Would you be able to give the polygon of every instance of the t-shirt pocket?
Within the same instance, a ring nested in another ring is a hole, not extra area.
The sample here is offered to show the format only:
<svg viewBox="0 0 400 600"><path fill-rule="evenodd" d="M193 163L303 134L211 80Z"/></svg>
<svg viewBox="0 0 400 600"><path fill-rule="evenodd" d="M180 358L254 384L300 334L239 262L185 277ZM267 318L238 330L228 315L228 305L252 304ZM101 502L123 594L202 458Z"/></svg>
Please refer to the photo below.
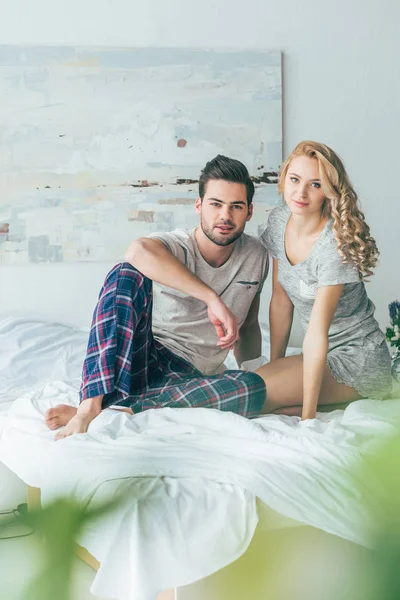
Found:
<svg viewBox="0 0 400 600"><path fill-rule="evenodd" d="M308 284L301 279L299 279L300 295L302 298L307 299L314 299L316 298L317 290L317 283Z"/></svg>

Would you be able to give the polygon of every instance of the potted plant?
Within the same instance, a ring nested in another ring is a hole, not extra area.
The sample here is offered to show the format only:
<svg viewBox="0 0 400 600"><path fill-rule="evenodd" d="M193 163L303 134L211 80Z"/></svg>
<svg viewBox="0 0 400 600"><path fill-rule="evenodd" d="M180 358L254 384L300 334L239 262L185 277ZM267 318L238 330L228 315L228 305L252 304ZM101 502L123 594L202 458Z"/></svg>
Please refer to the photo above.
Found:
<svg viewBox="0 0 400 600"><path fill-rule="evenodd" d="M397 382L400 382L400 301L396 300L389 304L390 326L386 328L386 339L395 349L392 358L392 375Z"/></svg>

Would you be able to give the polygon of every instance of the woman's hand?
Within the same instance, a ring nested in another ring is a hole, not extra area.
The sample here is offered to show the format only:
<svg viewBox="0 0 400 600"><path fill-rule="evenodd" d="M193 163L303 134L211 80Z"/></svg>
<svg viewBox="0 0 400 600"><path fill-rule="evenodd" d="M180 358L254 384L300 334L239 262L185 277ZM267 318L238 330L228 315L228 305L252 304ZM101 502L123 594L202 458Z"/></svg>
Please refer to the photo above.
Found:
<svg viewBox="0 0 400 600"><path fill-rule="evenodd" d="M316 411L308 410L304 410L304 405L303 408L301 419L303 421L313 419L317 418L316 417Z"/></svg>

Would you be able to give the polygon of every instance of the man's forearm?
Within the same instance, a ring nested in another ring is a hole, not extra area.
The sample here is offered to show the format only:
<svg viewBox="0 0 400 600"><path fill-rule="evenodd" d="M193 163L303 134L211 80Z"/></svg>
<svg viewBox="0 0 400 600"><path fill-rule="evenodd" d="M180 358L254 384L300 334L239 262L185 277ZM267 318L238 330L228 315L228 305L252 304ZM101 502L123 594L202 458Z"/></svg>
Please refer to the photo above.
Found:
<svg viewBox="0 0 400 600"><path fill-rule="evenodd" d="M158 240L143 238L132 243L127 252L125 258L131 265L151 280L176 290L204 302L207 306L208 317L216 332L218 340L217 344L223 349L231 349L238 338L237 317L229 310L216 292L202 281L187 268Z"/></svg>
<svg viewBox="0 0 400 600"><path fill-rule="evenodd" d="M261 331L258 322L255 326L249 327L244 331L240 331L240 336L235 348L234 354L239 367L243 362L257 358L261 356L262 342Z"/></svg>
<svg viewBox="0 0 400 600"><path fill-rule="evenodd" d="M269 316L270 322L270 343L271 353L270 360L271 362L285 356L293 320L293 305L288 303L282 304L279 299L273 297L270 304Z"/></svg>
<svg viewBox="0 0 400 600"><path fill-rule="evenodd" d="M143 238L132 243L129 247L124 259L144 275L153 281L187 294L204 302L207 304L218 295L195 275L184 265L160 242Z"/></svg>

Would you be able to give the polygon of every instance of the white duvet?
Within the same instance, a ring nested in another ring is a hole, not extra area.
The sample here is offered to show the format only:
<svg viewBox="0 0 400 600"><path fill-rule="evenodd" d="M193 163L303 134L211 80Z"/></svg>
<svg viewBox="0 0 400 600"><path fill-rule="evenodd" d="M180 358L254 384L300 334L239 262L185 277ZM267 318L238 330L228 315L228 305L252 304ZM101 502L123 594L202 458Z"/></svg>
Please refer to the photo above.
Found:
<svg viewBox="0 0 400 600"><path fill-rule="evenodd" d="M354 466L364 456L372 453L383 437L395 430L400 414L400 400L384 402L369 400L355 402L346 410L318 416L317 420L302 422L297 418L270 416L250 421L233 414L204 409L165 409L148 411L133 417L110 409L103 412L91 425L87 434L78 435L56 442L43 423L43 412L59 402L77 404L77 375L71 372L61 381L46 381L46 377L37 380L30 389L18 394L3 421L0 448L0 459L30 485L42 488L43 500L47 502L61 494L70 494L89 505L124 491L123 505L114 513L85 532L80 541L102 564L92 587L93 594L124 600L154 600L160 590L181 586L206 576L236 559L247 548L258 521L256 497L268 507L267 524L272 527L280 526L279 515L313 526L363 545L369 542L368 522L362 508L373 491L355 481Z"/></svg>

